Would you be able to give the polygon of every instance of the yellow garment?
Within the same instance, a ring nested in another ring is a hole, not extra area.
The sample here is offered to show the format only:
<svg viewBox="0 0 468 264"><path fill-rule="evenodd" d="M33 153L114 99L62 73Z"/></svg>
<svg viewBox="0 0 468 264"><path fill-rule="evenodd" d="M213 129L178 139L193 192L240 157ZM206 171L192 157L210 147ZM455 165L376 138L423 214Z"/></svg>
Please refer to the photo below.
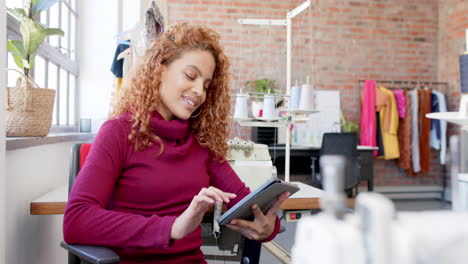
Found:
<svg viewBox="0 0 468 264"><path fill-rule="evenodd" d="M390 105L390 109L385 105L381 108L380 115L380 120L385 120L386 115L387 111L390 111L390 122L388 130L384 129L385 126L381 125L381 132L383 140L384 150L384 160L396 159L400 157L398 137L397 133L399 124L399 119L395 97L391 91L381 86L379 86L380 91L386 93L390 99L391 103Z"/></svg>
<svg viewBox="0 0 468 264"><path fill-rule="evenodd" d="M113 105L115 106L119 97L119 93L120 93L123 81L123 78L116 78L115 81L114 93L113 98Z"/></svg>

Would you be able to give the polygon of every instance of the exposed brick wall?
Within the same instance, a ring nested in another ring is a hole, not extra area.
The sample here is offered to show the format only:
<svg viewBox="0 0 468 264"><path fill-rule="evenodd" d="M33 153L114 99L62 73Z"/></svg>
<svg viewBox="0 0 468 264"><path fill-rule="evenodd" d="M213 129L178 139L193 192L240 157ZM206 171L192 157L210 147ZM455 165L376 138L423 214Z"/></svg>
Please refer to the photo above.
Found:
<svg viewBox="0 0 468 264"><path fill-rule="evenodd" d="M295 49L293 64L293 78L303 82L306 75L310 75L313 85L318 89L337 89L341 91L342 109L346 118L355 122L359 122L359 95L362 88L358 86L358 79L379 79L421 81L447 81L451 83L451 95L456 97L455 91L458 80L457 56L462 50L460 31L468 21L462 12L467 10L465 1L461 0L438 1L434 0L332 0L322 1L312 0L313 6L312 16L299 17L294 27L293 42ZM270 77L278 80L280 88L284 88L285 62L285 45L286 31L285 27L264 27L242 26L237 23L238 18L262 18L285 19L286 10L296 7L303 0L240 0L236 1L198 0L170 0L169 5L170 23L185 21L208 25L220 33L227 52L232 62L232 93L236 93L246 80L250 80L260 77ZM410 177L396 167L393 161L375 160L376 185L403 185L436 184L440 183L441 168L437 161L438 155L436 151L431 154L431 171L429 175ZM251 136L248 128L233 128L232 135ZM449 103L452 110L455 106L456 98Z"/></svg>

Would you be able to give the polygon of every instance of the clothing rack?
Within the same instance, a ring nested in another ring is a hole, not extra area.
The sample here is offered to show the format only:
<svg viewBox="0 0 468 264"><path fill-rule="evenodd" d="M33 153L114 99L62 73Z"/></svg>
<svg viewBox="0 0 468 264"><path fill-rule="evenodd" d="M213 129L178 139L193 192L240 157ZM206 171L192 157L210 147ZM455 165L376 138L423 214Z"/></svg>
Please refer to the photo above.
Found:
<svg viewBox="0 0 468 264"><path fill-rule="evenodd" d="M411 90L416 88L421 85L432 86L443 86L446 93L448 88L449 82L427 81L416 81L394 80L374 80L376 83L376 85L381 84L389 84L393 85L394 83L398 87L384 87L390 89L396 89ZM442 184L441 199L444 200L445 195L446 191L448 178L446 165L442 165ZM359 103L361 96L361 84L365 83L366 80L358 80L359 92ZM407 85L409 86L402 86Z"/></svg>
<svg viewBox="0 0 468 264"><path fill-rule="evenodd" d="M405 85L424 85L433 86L440 85L448 87L448 83L447 82L429 81L414 81L396 80L373 80L377 83L384 83ZM358 83L360 84L365 82L367 80L359 80Z"/></svg>

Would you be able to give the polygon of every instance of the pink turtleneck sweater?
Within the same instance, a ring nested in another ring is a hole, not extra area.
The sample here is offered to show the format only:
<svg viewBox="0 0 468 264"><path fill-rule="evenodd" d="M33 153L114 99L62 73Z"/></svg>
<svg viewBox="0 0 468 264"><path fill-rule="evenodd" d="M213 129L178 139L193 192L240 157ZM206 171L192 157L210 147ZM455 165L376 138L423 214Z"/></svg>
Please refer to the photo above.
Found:
<svg viewBox="0 0 468 264"><path fill-rule="evenodd" d="M151 121L151 127L164 142L164 153L157 157L160 148L158 143L142 151L135 151L127 139L131 125L128 115L107 121L102 126L92 146L86 161L73 186L64 216L64 240L68 243L98 245L112 247L121 258L121 263L206 263L200 248L202 244L200 227L184 238L170 242L170 231L174 221L189 205L193 197L204 187L213 186L227 192L235 193L237 197L226 206L231 207L249 193L249 189L241 181L226 161L220 162L215 160L211 152L196 141L187 121L181 120L166 121L155 111ZM272 239L279 231L279 222L277 218L275 230L268 240Z"/></svg>

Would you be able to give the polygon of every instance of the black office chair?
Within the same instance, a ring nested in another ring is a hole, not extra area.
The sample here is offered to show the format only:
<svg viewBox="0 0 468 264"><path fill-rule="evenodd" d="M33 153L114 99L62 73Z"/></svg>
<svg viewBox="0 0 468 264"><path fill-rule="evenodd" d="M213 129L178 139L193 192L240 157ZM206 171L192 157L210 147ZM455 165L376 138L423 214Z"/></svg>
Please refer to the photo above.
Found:
<svg viewBox="0 0 468 264"><path fill-rule="evenodd" d="M345 157L347 161L345 173L344 191L347 193L348 197L356 196L358 192L358 186L360 182L360 171L359 154L357 148L358 142L357 133L324 133L322 141L322 145L320 151L320 156L325 155L341 155ZM316 161L316 157L311 157L313 165L312 166L312 184L317 187L322 188L322 180L319 174L316 173L314 165Z"/></svg>
<svg viewBox="0 0 468 264"><path fill-rule="evenodd" d="M261 247L261 243L246 238L236 232L222 226L221 235L217 241L213 239L211 232L212 214L206 214L202 224L202 236L204 245L212 246L216 245L220 250L230 250L233 254L228 256L208 255L204 254L206 259L211 259L231 261L238 261L242 264L258 264L259 262ZM68 251L68 264L104 264L119 263L120 259L118 255L110 249L105 247L97 246L69 244L63 241L59 244ZM89 152L91 144L81 143L72 145L72 156L70 164L69 177L69 193L70 193L73 183Z"/></svg>

